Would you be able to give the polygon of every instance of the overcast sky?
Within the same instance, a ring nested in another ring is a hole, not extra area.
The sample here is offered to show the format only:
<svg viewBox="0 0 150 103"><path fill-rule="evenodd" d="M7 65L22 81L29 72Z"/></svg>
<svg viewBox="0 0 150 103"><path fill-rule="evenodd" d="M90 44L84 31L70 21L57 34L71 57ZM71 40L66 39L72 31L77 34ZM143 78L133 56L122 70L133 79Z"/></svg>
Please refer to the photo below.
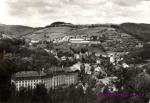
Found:
<svg viewBox="0 0 150 103"><path fill-rule="evenodd" d="M150 23L150 0L0 0L0 23L7 24L25 25L37 27L35 26L44 26L56 21L63 21L72 23L77 24L85 24L106 23L116 23L129 22L146 23Z"/></svg>

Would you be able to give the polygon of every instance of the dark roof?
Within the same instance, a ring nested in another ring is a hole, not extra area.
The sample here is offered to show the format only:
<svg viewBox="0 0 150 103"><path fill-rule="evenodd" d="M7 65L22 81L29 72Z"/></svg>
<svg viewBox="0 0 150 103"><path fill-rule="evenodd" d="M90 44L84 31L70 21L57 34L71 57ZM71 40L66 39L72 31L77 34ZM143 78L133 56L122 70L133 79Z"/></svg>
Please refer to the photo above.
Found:
<svg viewBox="0 0 150 103"><path fill-rule="evenodd" d="M18 71L15 75L14 73L14 77L34 77L43 76L47 75L43 72L33 71L23 71L19 72Z"/></svg>
<svg viewBox="0 0 150 103"><path fill-rule="evenodd" d="M15 79L16 78L23 78L34 77L38 77L47 76L52 74L52 75L60 73L65 73L69 72L67 73L72 72L76 72L72 70L68 67L63 68L57 67L53 67L51 68L44 71L45 72L41 71L40 72L38 71L23 71L15 73L15 74L11 77Z"/></svg>
<svg viewBox="0 0 150 103"><path fill-rule="evenodd" d="M53 67L51 68L50 68L46 70L45 71L46 74L51 74L61 72L65 71L62 69L64 68L58 67Z"/></svg>
<svg viewBox="0 0 150 103"><path fill-rule="evenodd" d="M73 70L69 67L64 68L64 71L67 72L74 72L74 70Z"/></svg>
<svg viewBox="0 0 150 103"><path fill-rule="evenodd" d="M65 68L57 67L53 67L51 68L46 70L45 73L48 74L62 72L60 73L65 72L75 72L69 68L71 67L63 67Z"/></svg>

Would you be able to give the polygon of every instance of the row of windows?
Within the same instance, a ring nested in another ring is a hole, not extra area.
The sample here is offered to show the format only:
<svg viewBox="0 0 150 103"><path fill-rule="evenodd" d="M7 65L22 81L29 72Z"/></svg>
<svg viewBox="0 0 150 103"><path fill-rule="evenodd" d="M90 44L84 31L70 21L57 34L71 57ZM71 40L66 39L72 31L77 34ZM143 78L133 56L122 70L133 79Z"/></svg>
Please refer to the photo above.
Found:
<svg viewBox="0 0 150 103"><path fill-rule="evenodd" d="M29 87L33 89L34 87L35 89L36 85L32 86L17 86L17 90L20 90L20 88L25 87L25 88Z"/></svg>
<svg viewBox="0 0 150 103"><path fill-rule="evenodd" d="M59 81L70 80L76 79L75 78L73 75L72 77L58 78L57 77L48 79L49 80L28 80L18 81L15 83L20 84L25 84L38 83L42 81L42 83L44 83L50 81L57 81L55 80Z"/></svg>
<svg viewBox="0 0 150 103"><path fill-rule="evenodd" d="M15 82L18 83L22 83L20 84L24 83L28 83L33 82L31 83L36 82L34 83L40 82L39 78L38 80L22 80Z"/></svg>
<svg viewBox="0 0 150 103"><path fill-rule="evenodd" d="M60 81L56 81L52 82L52 81L48 83L45 83L45 86L51 86L49 87L56 86L64 84L70 85L68 84L73 84L75 80L73 79L69 79L71 80L62 81L58 80ZM20 87L26 87L30 86L33 87L37 84L39 83L29 83L31 84L25 83L18 83L17 85L18 89Z"/></svg>
<svg viewBox="0 0 150 103"><path fill-rule="evenodd" d="M19 88L22 87L26 87L31 86L33 89L37 83L38 84L42 82L44 84L45 84L46 87L52 87L61 85L66 84L68 85L73 84L76 82L78 77L73 75L72 77L72 75L67 77L60 75L62 76L59 76L47 79L41 80L37 79L39 80L25 80L21 81L21 80L16 82L16 86Z"/></svg>
<svg viewBox="0 0 150 103"><path fill-rule="evenodd" d="M24 85L19 84L21 85L17 85L17 87L18 91L21 87L26 87L35 88L36 86L36 84L32 85L28 85L22 84Z"/></svg>

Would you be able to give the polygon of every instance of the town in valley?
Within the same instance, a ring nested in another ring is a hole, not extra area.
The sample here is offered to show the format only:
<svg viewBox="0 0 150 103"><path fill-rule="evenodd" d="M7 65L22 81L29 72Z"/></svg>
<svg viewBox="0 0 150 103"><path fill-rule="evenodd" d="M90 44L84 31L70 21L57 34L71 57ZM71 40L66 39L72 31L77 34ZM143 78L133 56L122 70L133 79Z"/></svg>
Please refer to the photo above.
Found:
<svg viewBox="0 0 150 103"><path fill-rule="evenodd" d="M102 24L80 25L75 25L70 23L60 22L55 22L44 27L35 28L16 25L0 25L0 28L7 28L0 30L0 91L0 101L7 103L103 103L150 103L150 46L149 44L150 40L148 36L139 35L145 30L146 31L145 27L150 25L143 24L125 23L119 25L117 24ZM120 97L102 96L97 96L98 93L107 93L129 92L134 94L131 96ZM133 93L143 93L143 95L138 97ZM138 30L135 28L141 28Z"/></svg>

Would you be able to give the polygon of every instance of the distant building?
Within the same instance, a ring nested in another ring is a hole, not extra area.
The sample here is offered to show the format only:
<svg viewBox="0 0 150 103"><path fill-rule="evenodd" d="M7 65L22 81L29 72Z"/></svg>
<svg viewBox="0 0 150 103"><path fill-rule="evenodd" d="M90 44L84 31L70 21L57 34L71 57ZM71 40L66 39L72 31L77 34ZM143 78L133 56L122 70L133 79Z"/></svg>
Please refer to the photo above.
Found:
<svg viewBox="0 0 150 103"><path fill-rule="evenodd" d="M138 48L142 48L144 45L141 43L139 43L135 46Z"/></svg>
<svg viewBox="0 0 150 103"><path fill-rule="evenodd" d="M83 63L79 62L70 67L70 69L74 71L79 70L80 72L80 67L82 64Z"/></svg>
<svg viewBox="0 0 150 103"><path fill-rule="evenodd" d="M53 43L57 43L68 42L69 40L69 36L65 36L63 37L55 38L53 41Z"/></svg>
<svg viewBox="0 0 150 103"><path fill-rule="evenodd" d="M39 43L41 41L32 39L30 42L33 43Z"/></svg>
<svg viewBox="0 0 150 103"><path fill-rule="evenodd" d="M101 42L99 41L91 41L88 43L93 44L101 44Z"/></svg>
<svg viewBox="0 0 150 103"><path fill-rule="evenodd" d="M97 59L99 60L96 60L97 65L98 64L101 64L101 60Z"/></svg>
<svg viewBox="0 0 150 103"><path fill-rule="evenodd" d="M82 43L83 40L84 42L84 39L80 38L73 38L68 41L71 43Z"/></svg>
<svg viewBox="0 0 150 103"><path fill-rule="evenodd" d="M62 67L60 70L52 71L50 71L47 73L35 71L25 71L19 72L13 75L12 78L12 83L13 81L16 86L16 89L19 91L21 87L29 88L33 89L35 88L37 84L44 84L47 89L49 90L51 88L53 89L58 87L61 86L68 86L72 84L74 84L74 85L78 83L78 72L76 71L72 71L69 69L64 70L64 68L62 71Z"/></svg>
<svg viewBox="0 0 150 103"><path fill-rule="evenodd" d="M129 68L129 65L125 63L122 63L122 67L125 68Z"/></svg>
<svg viewBox="0 0 150 103"><path fill-rule="evenodd" d="M80 55L78 54L74 54L74 58L76 59L80 59Z"/></svg>
<svg viewBox="0 0 150 103"><path fill-rule="evenodd" d="M3 33L0 33L0 39L11 39L13 38Z"/></svg>
<svg viewBox="0 0 150 103"><path fill-rule="evenodd" d="M102 42L98 41L94 41L88 40L81 38L73 38L69 40L70 43L77 44L100 44Z"/></svg>
<svg viewBox="0 0 150 103"><path fill-rule="evenodd" d="M111 62L114 66L115 64L115 58L112 54L110 57L110 64Z"/></svg>
<svg viewBox="0 0 150 103"><path fill-rule="evenodd" d="M67 60L67 57L66 56L62 56L61 59L63 61Z"/></svg>

